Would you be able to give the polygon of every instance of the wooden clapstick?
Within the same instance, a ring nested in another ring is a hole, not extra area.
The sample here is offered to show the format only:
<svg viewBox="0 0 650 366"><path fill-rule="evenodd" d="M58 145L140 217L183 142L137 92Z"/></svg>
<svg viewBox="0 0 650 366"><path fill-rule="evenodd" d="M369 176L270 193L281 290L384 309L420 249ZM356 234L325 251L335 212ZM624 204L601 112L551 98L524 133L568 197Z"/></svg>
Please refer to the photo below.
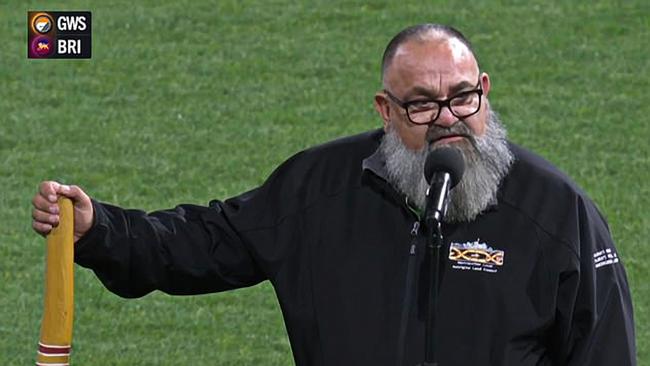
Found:
<svg viewBox="0 0 650 366"><path fill-rule="evenodd" d="M60 198L58 202L60 214L59 224L50 233L47 238L47 251L44 298L44 309L36 365L56 365L61 366L69 364L71 348L74 304L74 280L73 276L74 236L74 222L72 201L66 198Z"/></svg>

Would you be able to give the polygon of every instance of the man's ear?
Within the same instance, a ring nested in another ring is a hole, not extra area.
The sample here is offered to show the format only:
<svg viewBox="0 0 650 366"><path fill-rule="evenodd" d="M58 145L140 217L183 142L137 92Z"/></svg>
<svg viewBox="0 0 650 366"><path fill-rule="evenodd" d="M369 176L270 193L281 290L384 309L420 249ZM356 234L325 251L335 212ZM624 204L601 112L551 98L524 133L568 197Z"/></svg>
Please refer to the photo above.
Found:
<svg viewBox="0 0 650 366"><path fill-rule="evenodd" d="M374 107L382 119L383 121L383 127L386 132L388 125L390 121L390 106L385 93L382 91L380 91L375 94L374 101Z"/></svg>
<svg viewBox="0 0 650 366"><path fill-rule="evenodd" d="M481 82L483 93L484 96L487 97L491 88L491 84L489 76L487 73L483 72L481 75Z"/></svg>

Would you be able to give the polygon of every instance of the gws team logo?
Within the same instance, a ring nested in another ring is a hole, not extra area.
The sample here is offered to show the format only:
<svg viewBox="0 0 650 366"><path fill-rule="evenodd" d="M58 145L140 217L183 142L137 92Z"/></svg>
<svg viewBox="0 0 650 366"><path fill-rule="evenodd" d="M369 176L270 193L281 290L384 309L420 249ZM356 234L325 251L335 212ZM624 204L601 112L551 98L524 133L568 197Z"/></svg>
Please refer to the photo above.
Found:
<svg viewBox="0 0 650 366"><path fill-rule="evenodd" d="M459 243L454 242L450 243L449 258L453 262L452 268L460 270L469 270L496 273L498 268L504 264L504 251L500 250L496 250L492 248L485 243L477 240L471 242Z"/></svg>
<svg viewBox="0 0 650 366"><path fill-rule="evenodd" d="M54 44L53 39L47 36L41 36L34 38L31 44L31 49L33 53L38 57L46 57L51 55L54 50Z"/></svg>
<svg viewBox="0 0 650 366"><path fill-rule="evenodd" d="M33 30L38 33L42 34L46 34L52 30L54 21L50 15L46 13L39 13L33 18L32 25Z"/></svg>

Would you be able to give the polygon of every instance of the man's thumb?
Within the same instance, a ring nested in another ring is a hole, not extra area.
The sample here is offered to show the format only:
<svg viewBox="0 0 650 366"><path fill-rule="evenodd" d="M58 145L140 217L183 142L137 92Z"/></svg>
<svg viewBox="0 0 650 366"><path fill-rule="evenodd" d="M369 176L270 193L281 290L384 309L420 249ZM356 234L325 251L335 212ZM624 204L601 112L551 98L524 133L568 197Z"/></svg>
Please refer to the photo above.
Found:
<svg viewBox="0 0 650 366"><path fill-rule="evenodd" d="M73 200L75 204L88 204L88 197L83 190L79 187L75 185L60 185L59 189L59 193Z"/></svg>

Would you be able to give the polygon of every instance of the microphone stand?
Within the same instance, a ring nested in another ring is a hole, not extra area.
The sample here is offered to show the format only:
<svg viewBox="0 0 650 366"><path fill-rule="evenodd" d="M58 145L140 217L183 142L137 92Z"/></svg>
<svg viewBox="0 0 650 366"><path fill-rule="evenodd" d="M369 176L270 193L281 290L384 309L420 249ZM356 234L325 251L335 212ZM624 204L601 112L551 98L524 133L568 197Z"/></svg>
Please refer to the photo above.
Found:
<svg viewBox="0 0 650 366"><path fill-rule="evenodd" d="M439 366L437 359L437 349L436 345L435 332L437 320L437 307L439 287L440 269L440 253L443 241L440 221L430 220L426 219L426 232L427 236L426 243L426 254L430 263L428 270L428 277L430 280L427 296L428 300L427 305L425 323L425 361L420 366Z"/></svg>
<svg viewBox="0 0 650 366"><path fill-rule="evenodd" d="M418 366L439 366L437 359L437 351L435 335L435 331L437 323L437 310L440 275L440 253L443 242L442 227L442 222L447 206L447 199L451 182L449 173L444 173L435 176L427 195L427 204L425 212L426 254L429 260L428 277L430 280L430 284L427 295L428 299L425 323L425 357L424 362ZM438 196L430 197L434 192L438 192Z"/></svg>

